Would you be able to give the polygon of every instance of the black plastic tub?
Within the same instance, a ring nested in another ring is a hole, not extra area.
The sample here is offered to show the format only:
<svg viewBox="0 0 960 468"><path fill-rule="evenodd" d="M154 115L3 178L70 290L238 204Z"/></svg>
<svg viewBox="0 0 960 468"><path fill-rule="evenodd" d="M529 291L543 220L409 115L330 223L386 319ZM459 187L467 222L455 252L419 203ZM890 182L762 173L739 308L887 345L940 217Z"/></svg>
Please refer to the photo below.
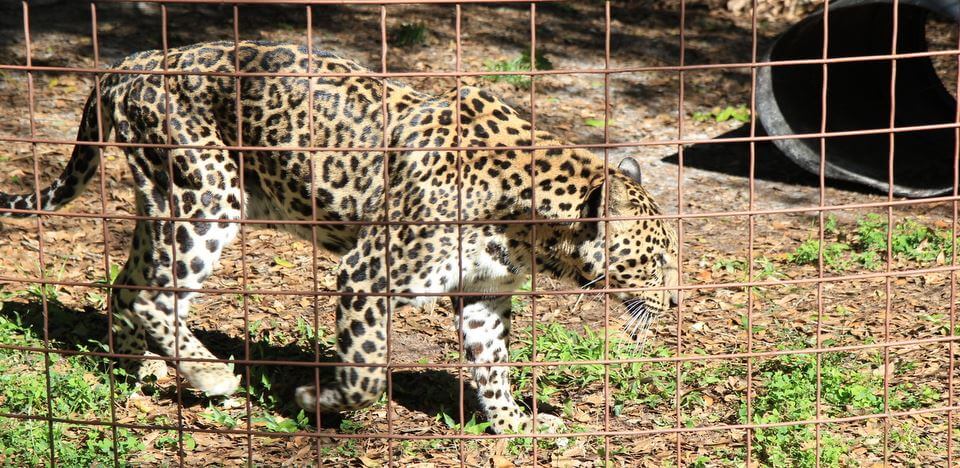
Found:
<svg viewBox="0 0 960 468"><path fill-rule="evenodd" d="M833 132L887 129L890 123L892 61L888 58L832 64L827 65L826 131ZM760 67L757 85L757 110L759 119L769 135L817 133L821 130L823 64ZM952 193L957 140L955 128L896 133L894 137L894 195L910 197L926 197ZM828 58L892 54L893 0L836 0L829 7ZM937 75L929 56L896 60L895 127L956 123L957 103ZM890 146L890 133L826 138L826 177L861 183L887 193ZM926 52L928 46L925 35L927 16L933 14L960 23L960 0L899 0L897 53ZM775 40L762 59L768 61L823 58L823 11L818 11L800 21ZM775 144L792 160L810 172L820 173L820 139L775 139Z"/></svg>

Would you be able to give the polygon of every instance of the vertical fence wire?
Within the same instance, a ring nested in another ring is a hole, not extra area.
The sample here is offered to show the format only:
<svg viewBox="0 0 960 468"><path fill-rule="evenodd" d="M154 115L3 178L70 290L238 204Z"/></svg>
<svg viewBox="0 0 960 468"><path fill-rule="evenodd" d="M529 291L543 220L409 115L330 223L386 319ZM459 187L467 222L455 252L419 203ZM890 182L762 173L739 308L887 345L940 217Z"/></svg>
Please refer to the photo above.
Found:
<svg viewBox="0 0 960 468"><path fill-rule="evenodd" d="M610 67L611 1L606 1L604 5L604 80L603 87L604 91L603 136L605 145L610 144L609 125L611 116L609 99L610 95ZM613 399L610 393L610 365L605 365L603 381L603 422L604 432L610 432L610 404ZM610 218L611 193L609 179L609 149L606 145L603 149L604 183L603 218ZM610 337L609 332L609 293L604 293L603 298L603 325L604 331L603 356L605 360L609 360ZM610 284L608 273L610 269L609 257L610 247L610 229L612 224L608 221L604 221L604 240L603 244L604 258L604 287L608 289ZM603 438L604 450L604 466L610 466L610 436L605 434Z"/></svg>
<svg viewBox="0 0 960 468"><path fill-rule="evenodd" d="M948 404L946 433L947 439L947 460L948 466L954 466L954 424L956 391L955 382L956 367L957 311L957 277L956 270L952 269L949 273L950 288L949 321L949 335L951 339L947 344L948 360ZM952 196L957 197L960 192L960 127L954 129L953 189ZM951 257L950 264L953 268L957 268L957 236L958 214L958 203L955 199L952 203L951 241ZM954 96L960 98L960 52L955 56L956 67L952 69L956 80ZM960 51L960 23L954 27L957 34L956 48ZM960 100L955 110L955 122L960 125Z"/></svg>
<svg viewBox="0 0 960 468"><path fill-rule="evenodd" d="M103 266L105 282L112 282L110 254L110 236L108 226L108 204L106 194L106 173L103 161L103 147L97 145L94 149L96 159L100 161L98 172L99 178L100 211L104 250ZM107 367L109 388L110 426L114 465L119 467L119 446L115 396L116 390L115 361L107 359ZM105 143L103 129L104 121L103 116L101 87L102 75L97 72L94 76L94 89L97 129L97 143ZM96 4L91 2L90 6L92 47L94 63L93 68L100 69L100 52L99 48L97 14ZM105 302L107 321L107 348L110 353L116 353L114 338L114 323L112 293Z"/></svg>
<svg viewBox="0 0 960 468"><path fill-rule="evenodd" d="M756 206L756 188L755 183L756 161L756 142L751 140L749 144L748 189L748 210L753 211ZM753 65L750 69L750 124L749 134L751 139L756 137L757 112L756 94L757 78L757 67ZM754 279L754 258L755 224L754 215L747 215L748 229L747 281L751 283ZM752 382L753 378L753 359L748 357L745 364L746 368L746 389L745 412L746 423L750 424L753 420ZM746 334L746 347L748 354L753 352L753 320L754 298L752 288L747 288ZM757 0L751 0L751 63L757 63L758 57ZM749 428L744 431L745 437L745 468L751 467L753 431Z"/></svg>
<svg viewBox="0 0 960 468"><path fill-rule="evenodd" d="M466 384L464 375L468 370L462 366L465 358L464 351L464 305L463 296L452 298L451 303L455 310L458 350L458 363L462 365L456 369L458 381L458 415L461 422L458 432L460 436L464 435L466 418L465 409L465 394ZM455 35L455 90L456 94L454 102L455 127L454 140L454 146L462 146L461 98L462 86L462 78L460 74L462 70L462 8L460 4L456 4L454 21ZM463 274L464 270L463 251L463 190L462 170L464 153L457 150L455 154L456 174L456 195L457 267L458 267L456 292L463 292ZM466 446L465 439L461 438L458 442L459 460L461 468L466 467Z"/></svg>
<svg viewBox="0 0 960 468"><path fill-rule="evenodd" d="M817 213L818 238L817 277L819 281L816 284L817 316L815 344L818 349L822 347L822 330L824 310L824 285L823 281L825 269L824 265L825 223L824 211L826 203L826 138L822 136L819 140L818 191L819 209ZM827 127L829 66L826 62L821 65L821 77L822 81L820 97L820 131L825 134ZM822 8L822 43L821 58L826 61L829 57L830 11L830 0L824 0ZM814 416L819 421L822 416L822 353L817 352L815 357L816 387ZM820 467L822 443L821 423L817 423L814 427L815 431L815 444L816 464Z"/></svg>
<svg viewBox="0 0 960 468"><path fill-rule="evenodd" d="M393 352L392 341L394 310L391 294L392 290L391 232L389 224L383 226L384 232L384 256L385 290L388 295L384 298L386 318L386 383L386 409L388 434L394 434L394 424L392 400L393 393L392 378L392 371ZM383 176L383 211L384 221L389 223L391 218L390 211L391 187L390 182L390 163L391 157L388 124L388 98L389 88L387 78L383 77L381 81L381 105L382 135L381 145L389 150L382 152ZM385 4L380 4L379 12L380 41L381 45L380 64L381 72L385 74L388 72L387 56L388 52L386 19L387 15ZM393 465L393 450L394 438L387 438L387 450L388 464Z"/></svg>
<svg viewBox="0 0 960 468"><path fill-rule="evenodd" d="M677 130L678 140L684 140L685 74L684 67L686 63L686 19L687 9L686 0L680 0L679 31L679 52L678 91ZM677 178L677 253L678 287L683 287L683 252L684 224L683 220L685 148L683 144L677 144ZM675 446L676 462L677 466L683 466L682 451L682 434L680 430L682 423L681 398L682 392L682 374L683 362L679 360L675 363L675 393L674 397L675 413ZM683 355L682 331L684 302L682 296L678 301L676 312L676 321L675 330L676 334L675 351L677 358Z"/></svg>
<svg viewBox="0 0 960 468"><path fill-rule="evenodd" d="M53 422L51 361L50 356L51 352L49 326L49 301L47 297L47 286L42 281L38 283L41 293L41 300L43 319L43 351L45 383L48 438L51 466L56 466L56 454L54 436ZM29 131L31 139L37 137L36 125L34 75L32 71L27 71ZM38 216L36 221L38 242L38 271L40 280L47 280L45 258L43 216ZM32 66L32 53L30 27L29 6L27 0L23 0L22 5L26 63L28 67ZM41 205L40 162L37 150L37 143L30 143L34 174L34 195L38 205Z"/></svg>
<svg viewBox="0 0 960 468"><path fill-rule="evenodd" d="M530 219L533 221L537 219L538 199L537 195L536 132L537 127L536 96L537 76L530 74L530 144L533 148L529 151L530 171L531 202ZM537 284L538 274L537 241L537 223L531 222L530 227L531 286L530 291L535 294L539 289ZM532 395L531 432L536 435L539 431L538 414L538 367L534 365L531 369L531 389ZM538 297L533 294L529 296L531 307L531 362L537 362L538 314ZM530 3L529 25L530 29L530 72L536 72L536 3ZM535 438L532 447L532 462L534 467L539 465L539 444Z"/></svg>
<svg viewBox="0 0 960 468"><path fill-rule="evenodd" d="M885 312L883 320L883 407L884 411L883 422L883 443L884 447L883 461L885 465L889 462L890 452L890 380L891 376L890 345L890 322L893 305L893 265L892 258L894 221L893 206L887 206L886 272L885 283L886 288L885 301ZM888 161L888 189L887 200L893 202L895 144L896 134L892 131L896 126L896 107L897 59L892 57L890 64L890 78L889 95L890 101L888 142L889 146ZM891 7L893 16L891 40L891 54L896 55L898 48L899 0L893 0Z"/></svg>
<svg viewBox="0 0 960 468"><path fill-rule="evenodd" d="M243 326L244 358L248 360L252 359L250 348L249 296L246 292L249 288L246 240L246 224L242 222L246 218L246 200L244 158L242 154L237 153L237 162L240 191L239 197L240 203L239 223L238 223L241 254L241 277L240 288L243 292L240 295L243 314ZM243 104L241 95L242 83L242 77L236 76L233 80L234 87L235 125L235 133L234 140L239 146L243 146ZM240 71L240 34L239 29L240 15L239 6L235 4L232 8L233 44L233 65L235 73ZM252 428L252 404L250 392L252 377L251 366L244 364L243 369L246 385L244 392L244 407L246 414L245 426L249 432ZM253 462L253 437L248 433L245 438L245 443L247 450L247 465L251 466Z"/></svg>
<svg viewBox="0 0 960 468"><path fill-rule="evenodd" d="M311 273L312 281L311 288L314 294L311 301L312 305L312 328L314 355L314 362L319 364L321 355L319 333L320 328L319 283L319 257L317 229L315 225L310 227L311 244ZM307 74L312 75L314 63L313 56L314 49L313 28L313 8L308 4L305 8L306 20L306 35L308 56L307 63ZM309 151L309 158L310 195L311 203L311 220L316 222L318 218L317 211L317 197L311 195L317 192L316 151ZM309 76L306 79L308 97L307 102L308 133L311 147L315 144L314 99L314 78ZM316 421L316 433L314 440L318 466L323 466L322 451L320 432L322 425L322 417L319 404L314 410ZM320 376L320 366L314 368L314 379L315 397L319 402Z"/></svg>

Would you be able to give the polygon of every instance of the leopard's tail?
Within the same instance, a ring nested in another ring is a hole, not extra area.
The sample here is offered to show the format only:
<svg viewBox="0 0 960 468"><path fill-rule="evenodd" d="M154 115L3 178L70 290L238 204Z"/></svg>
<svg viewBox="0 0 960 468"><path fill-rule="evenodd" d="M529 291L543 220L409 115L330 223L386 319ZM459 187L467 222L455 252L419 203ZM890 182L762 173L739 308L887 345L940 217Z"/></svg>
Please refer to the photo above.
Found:
<svg viewBox="0 0 960 468"><path fill-rule="evenodd" d="M35 215L31 211L52 211L58 209L78 196L84 189L97 170L99 164L100 152L96 146L77 144L73 148L72 156L61 175L48 186L39 190L39 202L36 193L17 195L0 192L0 216L9 217L29 217ZM99 141L97 112L94 94L86 102L76 141ZM105 137L109 133L110 125L106 123L102 133Z"/></svg>

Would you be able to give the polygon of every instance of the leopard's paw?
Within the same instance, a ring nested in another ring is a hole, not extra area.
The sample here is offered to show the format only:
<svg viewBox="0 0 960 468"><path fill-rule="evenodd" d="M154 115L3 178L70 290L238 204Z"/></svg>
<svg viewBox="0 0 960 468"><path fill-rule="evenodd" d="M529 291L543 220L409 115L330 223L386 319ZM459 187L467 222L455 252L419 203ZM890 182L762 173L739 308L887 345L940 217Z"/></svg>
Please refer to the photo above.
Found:
<svg viewBox="0 0 960 468"><path fill-rule="evenodd" d="M230 395L238 388L240 381L240 376L235 374L229 366L223 363L193 362L181 364L180 371L193 387L209 396L215 396Z"/></svg>

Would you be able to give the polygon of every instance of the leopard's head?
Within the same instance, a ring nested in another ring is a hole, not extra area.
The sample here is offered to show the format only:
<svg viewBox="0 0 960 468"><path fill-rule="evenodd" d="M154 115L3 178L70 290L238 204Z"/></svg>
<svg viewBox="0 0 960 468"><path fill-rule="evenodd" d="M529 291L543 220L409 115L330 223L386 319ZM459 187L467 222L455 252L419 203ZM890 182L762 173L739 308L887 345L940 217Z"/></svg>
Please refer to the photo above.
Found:
<svg viewBox="0 0 960 468"><path fill-rule="evenodd" d="M628 331L634 334L653 317L678 303L678 290L662 289L647 290L642 288L675 287L678 283L678 271L677 236L670 220L649 217L661 215L661 210L648 192L642 187L640 167L634 159L625 157L616 171L611 171L608 180L609 187L599 185L588 196L581 213L583 218L599 218L605 215L603 200L609 195L609 217L644 218L580 223L573 259L576 276L583 286L602 287L607 279L610 288L633 290L610 295L622 301L634 325L628 325Z"/></svg>

